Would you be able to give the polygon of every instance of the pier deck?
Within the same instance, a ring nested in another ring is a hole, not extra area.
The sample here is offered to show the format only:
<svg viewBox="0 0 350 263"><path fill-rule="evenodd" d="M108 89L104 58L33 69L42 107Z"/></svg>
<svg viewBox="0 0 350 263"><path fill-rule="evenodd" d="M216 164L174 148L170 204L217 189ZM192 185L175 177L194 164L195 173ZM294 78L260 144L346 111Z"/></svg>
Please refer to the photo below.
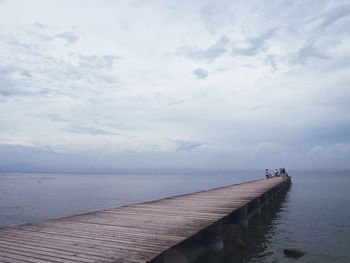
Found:
<svg viewBox="0 0 350 263"><path fill-rule="evenodd" d="M252 209L249 205L257 201L259 206L267 201L273 191L285 184L290 182L290 178L272 178L223 187L215 189L167 198L155 201L125 206L35 223L0 229L0 262L33 262L37 263L44 262L122 262L149 262L176 245L202 231L211 227L241 209L247 213L242 215L248 217Z"/></svg>

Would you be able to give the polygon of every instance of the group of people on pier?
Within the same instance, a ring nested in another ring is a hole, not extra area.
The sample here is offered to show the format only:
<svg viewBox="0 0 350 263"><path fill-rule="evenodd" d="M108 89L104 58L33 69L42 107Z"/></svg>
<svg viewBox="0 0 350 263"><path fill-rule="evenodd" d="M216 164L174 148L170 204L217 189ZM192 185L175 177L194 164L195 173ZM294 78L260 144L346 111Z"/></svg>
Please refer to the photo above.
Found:
<svg viewBox="0 0 350 263"><path fill-rule="evenodd" d="M274 175L275 177L279 177L280 176L284 177L288 176L288 172L287 174L285 168L280 168L279 171L276 169L275 168ZM270 170L266 169L266 178L271 178L272 176L272 174L268 171Z"/></svg>

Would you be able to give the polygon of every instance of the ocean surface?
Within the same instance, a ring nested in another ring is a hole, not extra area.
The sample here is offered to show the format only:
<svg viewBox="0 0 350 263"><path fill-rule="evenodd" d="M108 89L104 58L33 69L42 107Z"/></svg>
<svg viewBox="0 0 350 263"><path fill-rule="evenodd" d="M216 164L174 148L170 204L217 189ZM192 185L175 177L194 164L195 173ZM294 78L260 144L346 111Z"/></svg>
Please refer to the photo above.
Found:
<svg viewBox="0 0 350 263"><path fill-rule="evenodd" d="M240 253L233 255L227 253L211 261L224 263L233 262L350 262L350 172L318 172L288 171L292 178L292 185L275 207L253 218L243 235L246 246ZM154 200L165 197L213 188L226 185L264 178L264 170L260 171L220 172L186 174L145 174L141 175L127 174L123 175L103 174L28 174L0 173L0 228L103 209L138 202ZM286 258L283 254L283 248L300 248L307 254L297 260Z"/></svg>

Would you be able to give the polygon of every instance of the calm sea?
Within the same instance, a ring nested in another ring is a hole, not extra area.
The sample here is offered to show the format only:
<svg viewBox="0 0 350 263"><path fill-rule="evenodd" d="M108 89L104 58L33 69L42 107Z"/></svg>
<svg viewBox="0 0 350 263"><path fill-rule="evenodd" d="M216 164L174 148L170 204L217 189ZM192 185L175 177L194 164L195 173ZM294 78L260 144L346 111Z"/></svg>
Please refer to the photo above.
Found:
<svg viewBox="0 0 350 263"><path fill-rule="evenodd" d="M263 178L264 171L188 174L170 175L161 174L153 175L147 174L143 175L81 174L18 174L0 173L0 228L97 210L133 203L153 200L165 197ZM246 246L238 256L226 255L213 261L228 262L293 262L297 260L285 258L283 254L283 248L300 248L308 253L296 262L350 262L350 172L314 172L288 171L292 177L292 185L286 194L281 198L281 202L273 211L264 213L260 216L255 217L244 234L244 239Z"/></svg>

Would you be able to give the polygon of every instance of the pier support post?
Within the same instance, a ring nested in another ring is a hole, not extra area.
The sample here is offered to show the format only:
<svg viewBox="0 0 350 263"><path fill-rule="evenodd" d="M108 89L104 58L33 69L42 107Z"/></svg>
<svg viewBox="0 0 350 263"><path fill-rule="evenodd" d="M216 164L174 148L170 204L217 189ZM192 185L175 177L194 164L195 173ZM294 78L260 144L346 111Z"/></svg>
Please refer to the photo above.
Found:
<svg viewBox="0 0 350 263"><path fill-rule="evenodd" d="M255 204L255 213L256 213L260 214L261 212L261 198L259 197L254 200Z"/></svg>
<svg viewBox="0 0 350 263"><path fill-rule="evenodd" d="M214 251L221 251L223 248L223 224L222 220L220 220L205 230L204 235L203 241L205 246Z"/></svg>
<svg viewBox="0 0 350 263"><path fill-rule="evenodd" d="M269 198L268 193L265 193L263 196L264 207L265 205L266 207L269 203Z"/></svg>
<svg viewBox="0 0 350 263"><path fill-rule="evenodd" d="M261 213L261 210L260 197L255 198L253 201L252 201L249 203L248 208L248 220L249 220L254 216L257 214Z"/></svg>
<svg viewBox="0 0 350 263"><path fill-rule="evenodd" d="M273 190L275 189L271 188L273 189L270 189L268 193L269 197L269 201L273 201L274 197L274 191Z"/></svg>
<svg viewBox="0 0 350 263"><path fill-rule="evenodd" d="M172 248L165 252L161 260L153 262L156 263L191 263L196 262L197 259L205 253L206 249L207 248L203 245L198 243L188 243L178 247Z"/></svg>
<svg viewBox="0 0 350 263"><path fill-rule="evenodd" d="M244 206L237 211L237 216L238 216L237 220L240 225L243 226L248 226L248 205L246 205Z"/></svg>

